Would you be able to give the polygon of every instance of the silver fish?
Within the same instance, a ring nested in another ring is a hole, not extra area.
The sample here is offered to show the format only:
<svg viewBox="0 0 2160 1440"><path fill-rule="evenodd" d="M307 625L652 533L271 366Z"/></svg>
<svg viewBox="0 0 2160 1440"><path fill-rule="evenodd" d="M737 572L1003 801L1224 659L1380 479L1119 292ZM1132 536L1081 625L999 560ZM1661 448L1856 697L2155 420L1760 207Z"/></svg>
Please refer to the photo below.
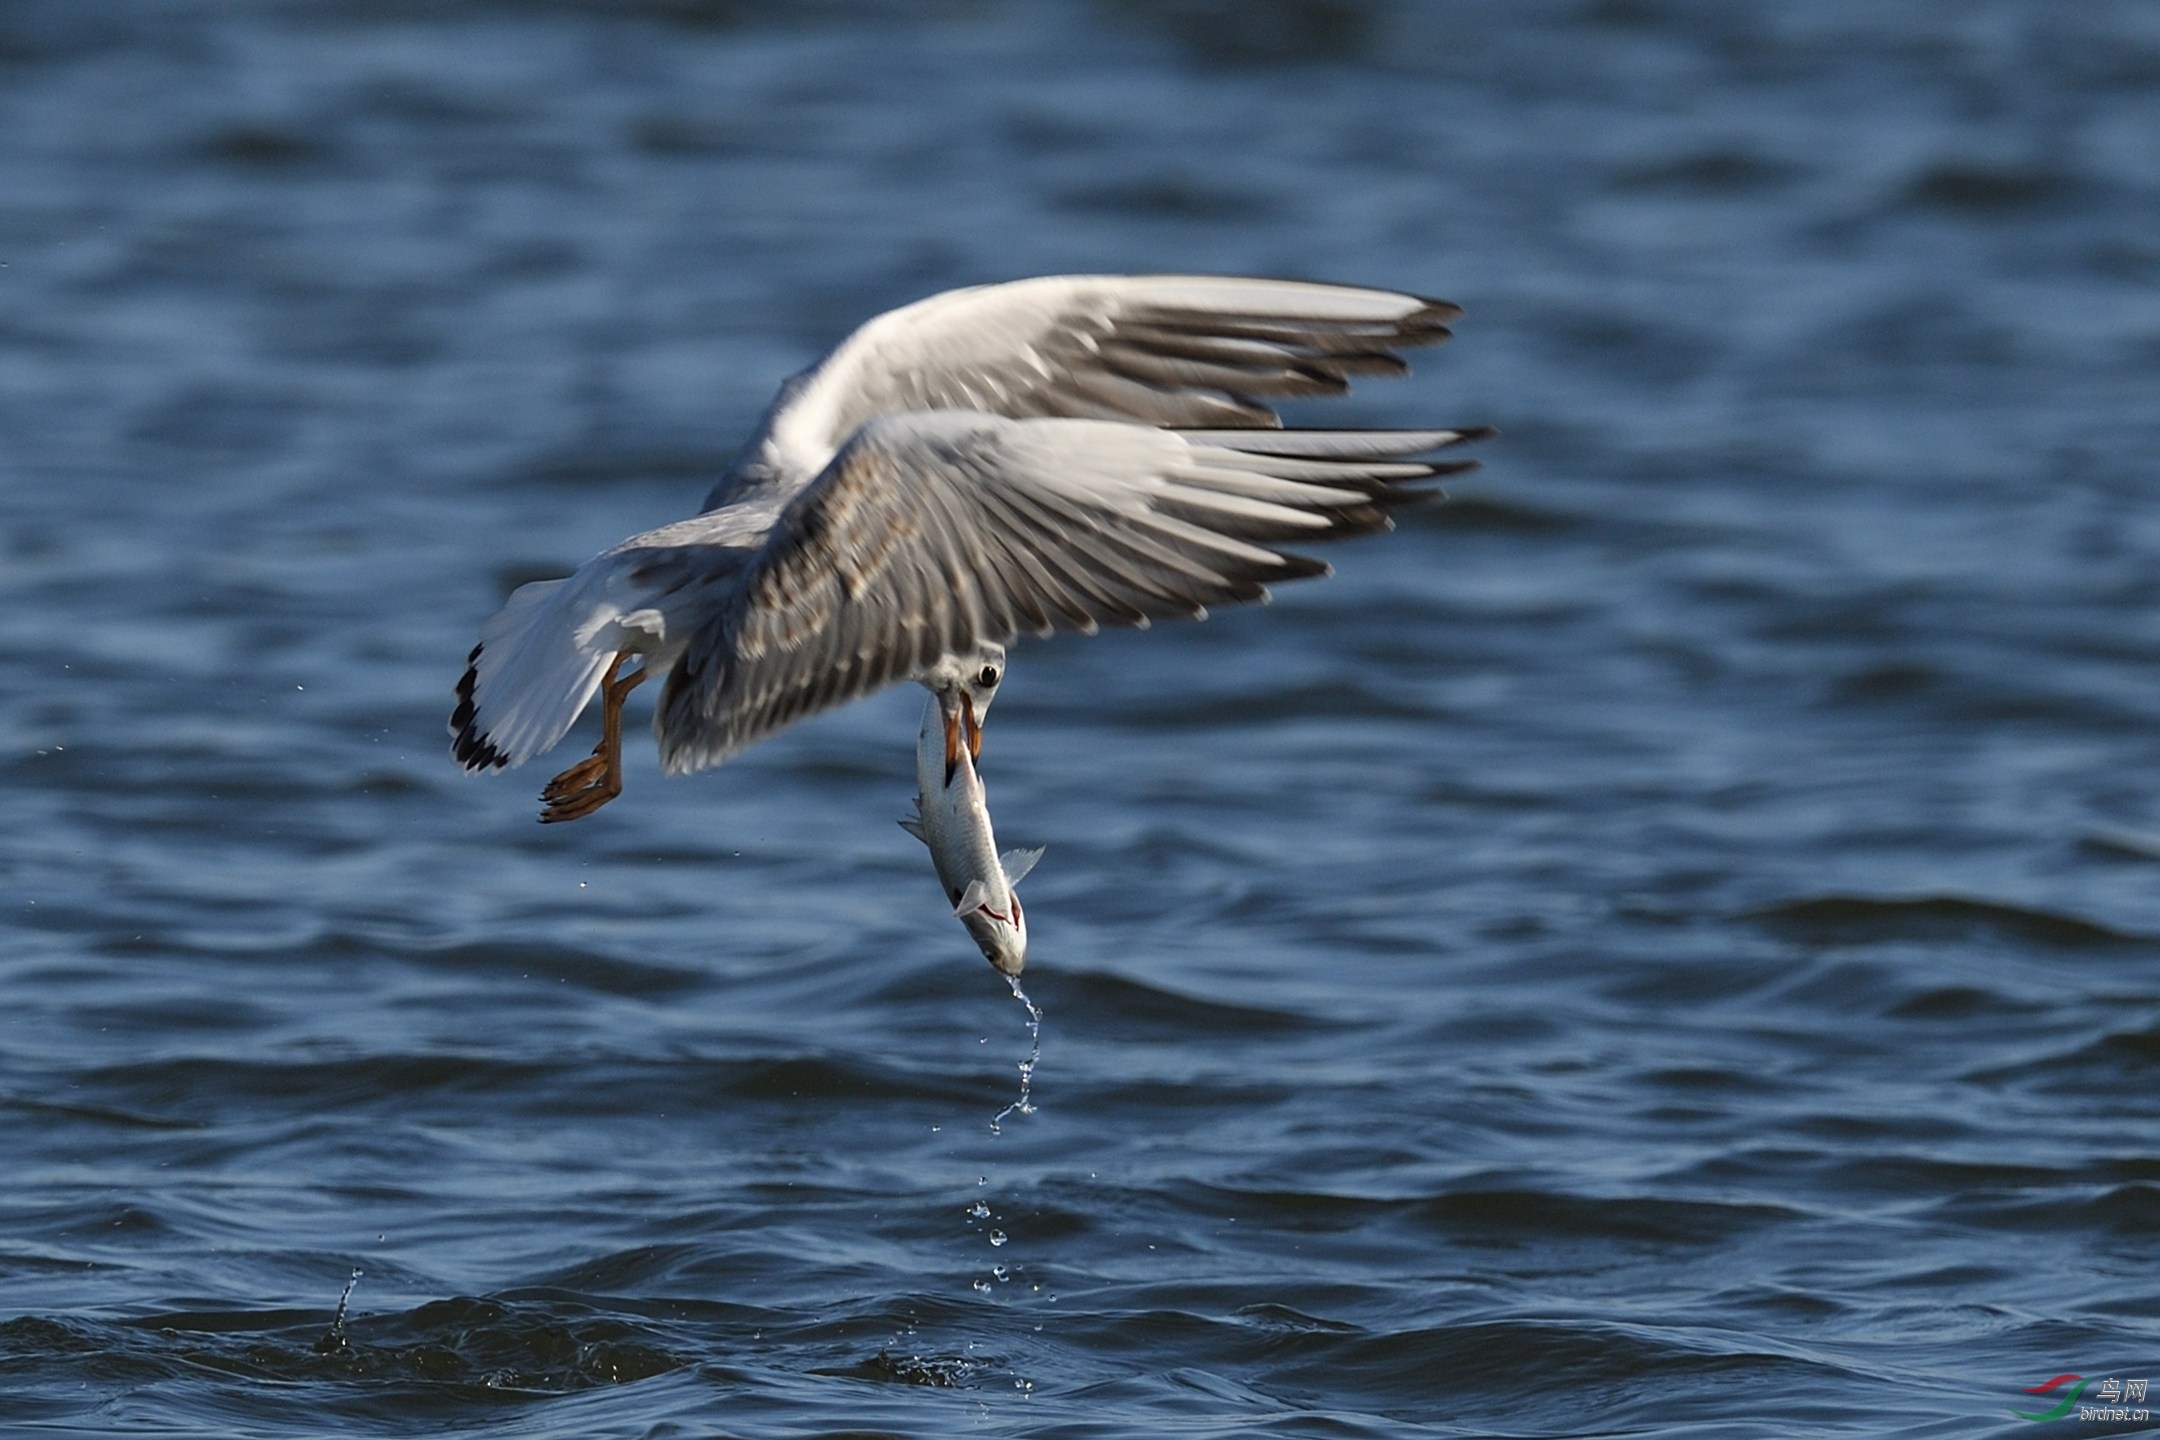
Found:
<svg viewBox="0 0 2160 1440"><path fill-rule="evenodd" d="M925 708L918 744L918 818L899 823L927 845L949 902L990 963L1006 976L1017 976L1024 967L1027 939L1024 912L1014 888L1040 858L1042 849L998 852L984 788L974 764L980 750L983 719L1004 672L1004 647L984 644L967 655L947 657L921 679L933 692Z"/></svg>

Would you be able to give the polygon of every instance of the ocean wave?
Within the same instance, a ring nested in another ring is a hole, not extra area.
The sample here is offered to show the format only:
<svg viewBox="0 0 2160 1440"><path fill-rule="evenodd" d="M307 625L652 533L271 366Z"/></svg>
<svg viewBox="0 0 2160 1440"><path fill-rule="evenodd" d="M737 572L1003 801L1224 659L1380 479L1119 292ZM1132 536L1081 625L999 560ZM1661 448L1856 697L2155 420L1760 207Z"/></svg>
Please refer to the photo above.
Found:
<svg viewBox="0 0 2160 1440"><path fill-rule="evenodd" d="M334 1385L367 1382L377 1404L393 1401L399 1387L421 1387L438 1395L557 1395L651 1378L689 1363L670 1351L668 1336L648 1324L562 1299L456 1297L392 1315L356 1315L334 1327L331 1311L290 1309L158 1310L116 1323L28 1316L0 1322L0 1367L139 1384L217 1376L255 1383Z"/></svg>
<svg viewBox="0 0 2160 1440"><path fill-rule="evenodd" d="M2077 915L2044 908L1949 894L1891 897L1827 893L1756 908L1749 917L1766 927L1815 944L1853 945L1902 940L1960 940L1985 939L2071 950L2111 949L2133 946L2160 946L2160 939L2117 929Z"/></svg>

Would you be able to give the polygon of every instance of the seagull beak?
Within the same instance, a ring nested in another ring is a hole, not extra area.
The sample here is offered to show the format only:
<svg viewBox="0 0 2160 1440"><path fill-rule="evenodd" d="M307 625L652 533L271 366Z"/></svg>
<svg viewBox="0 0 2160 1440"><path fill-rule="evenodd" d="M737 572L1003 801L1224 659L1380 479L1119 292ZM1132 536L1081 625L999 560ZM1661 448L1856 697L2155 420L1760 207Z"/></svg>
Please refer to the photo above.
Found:
<svg viewBox="0 0 2160 1440"><path fill-rule="evenodd" d="M963 692L961 698L963 723L971 760L979 760L982 741L982 728L976 717L971 696Z"/></svg>
<svg viewBox="0 0 2160 1440"><path fill-rule="evenodd" d="M961 720L952 710L946 710L943 715L945 738L944 748L945 764L944 784L949 787L953 782L958 766L962 741L961 734Z"/></svg>

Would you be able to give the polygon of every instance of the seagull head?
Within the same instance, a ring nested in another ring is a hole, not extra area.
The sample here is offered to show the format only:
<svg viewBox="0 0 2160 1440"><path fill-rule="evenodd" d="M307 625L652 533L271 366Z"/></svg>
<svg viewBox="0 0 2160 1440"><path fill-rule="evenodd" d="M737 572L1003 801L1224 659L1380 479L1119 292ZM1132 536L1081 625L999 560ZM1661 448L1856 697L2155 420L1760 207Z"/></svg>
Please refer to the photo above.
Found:
<svg viewBox="0 0 2160 1440"><path fill-rule="evenodd" d="M983 720L1005 674L1006 651L1004 645L982 642L968 650L943 657L917 679L937 697L946 722L948 763L954 761L963 743L971 760L980 756Z"/></svg>

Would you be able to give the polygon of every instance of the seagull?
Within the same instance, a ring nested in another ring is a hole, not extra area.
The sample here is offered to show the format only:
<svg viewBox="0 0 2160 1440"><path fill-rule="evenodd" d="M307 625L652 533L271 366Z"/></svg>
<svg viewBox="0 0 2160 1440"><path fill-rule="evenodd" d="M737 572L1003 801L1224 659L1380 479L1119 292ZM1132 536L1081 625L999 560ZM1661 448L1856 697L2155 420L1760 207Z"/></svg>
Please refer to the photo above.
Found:
<svg viewBox="0 0 2160 1440"><path fill-rule="evenodd" d="M871 319L782 390L696 515L628 538L561 578L522 585L483 627L456 689L452 754L470 772L516 766L554 747L597 695L603 733L591 756L557 775L543 791L543 824L585 817L622 792L622 703L649 676L665 677L653 724L664 771L679 775L716 765L792 722L1019 637L1205 616L1210 605L1267 600L1271 584L1330 572L1325 564L1279 546L1390 529L1390 510L1436 493L1422 482L1476 466L1433 453L1495 433L1488 427L1286 430L1269 401L1344 393L1352 376L1407 373L1400 351L1446 340L1459 306L1397 291L1307 281L1191 275L1041 277L942 292ZM947 738L979 755L980 728Z"/></svg>

